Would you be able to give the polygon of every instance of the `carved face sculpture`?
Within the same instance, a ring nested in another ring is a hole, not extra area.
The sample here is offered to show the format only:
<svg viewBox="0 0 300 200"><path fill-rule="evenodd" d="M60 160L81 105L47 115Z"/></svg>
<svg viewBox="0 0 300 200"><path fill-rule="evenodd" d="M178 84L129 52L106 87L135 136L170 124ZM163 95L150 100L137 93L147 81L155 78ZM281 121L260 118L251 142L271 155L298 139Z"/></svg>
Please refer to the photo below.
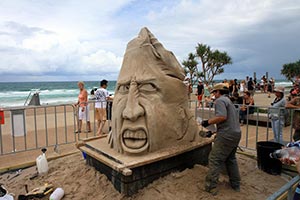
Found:
<svg viewBox="0 0 300 200"><path fill-rule="evenodd" d="M176 144L182 141L193 141L198 130L196 124L188 110L188 102L186 92L186 87L183 82L184 76L182 69L172 53L165 50L161 44L155 39L148 29L144 28L140 32L139 37L129 42L124 58L122 66L117 83L113 105L113 129L112 133L113 141L113 148L122 153L137 154L153 151Z"/></svg>

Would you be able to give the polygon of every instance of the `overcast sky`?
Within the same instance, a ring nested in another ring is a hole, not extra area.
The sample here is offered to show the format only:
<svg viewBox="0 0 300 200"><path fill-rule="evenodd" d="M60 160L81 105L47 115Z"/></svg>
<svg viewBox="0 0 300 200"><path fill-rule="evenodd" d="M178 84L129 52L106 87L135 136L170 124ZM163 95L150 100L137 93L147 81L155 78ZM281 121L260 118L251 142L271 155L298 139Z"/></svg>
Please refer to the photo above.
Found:
<svg viewBox="0 0 300 200"><path fill-rule="evenodd" d="M193 51L198 42L210 45L214 49L225 51L232 57L233 64L225 67L225 73L216 78L220 79L243 78L247 75L252 76L253 72L257 72L258 77L269 71L269 77L281 78L280 73L283 64L300 60L300 0L205 0L112 0L0 0L0 81L49 81L72 80L99 80L103 78L110 80L116 80L118 75L126 45L132 38L136 37L140 29L146 26L159 40L167 49L173 51L180 62L187 57L188 53Z"/></svg>

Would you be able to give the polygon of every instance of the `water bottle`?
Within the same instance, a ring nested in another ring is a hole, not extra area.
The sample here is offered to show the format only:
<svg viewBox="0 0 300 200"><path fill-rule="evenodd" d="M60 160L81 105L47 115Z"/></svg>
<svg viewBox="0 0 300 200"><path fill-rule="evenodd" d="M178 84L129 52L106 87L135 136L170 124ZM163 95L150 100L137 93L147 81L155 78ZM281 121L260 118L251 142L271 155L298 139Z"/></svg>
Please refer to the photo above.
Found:
<svg viewBox="0 0 300 200"><path fill-rule="evenodd" d="M282 158L287 158L294 161L297 159L299 160L300 156L300 148L295 146L296 147L292 147L281 149L279 149L275 151L272 153L270 153L270 157L273 158L277 159Z"/></svg>
<svg viewBox="0 0 300 200"><path fill-rule="evenodd" d="M63 198L64 194L64 190L62 188L58 188L50 195L49 200L61 200Z"/></svg>
<svg viewBox="0 0 300 200"><path fill-rule="evenodd" d="M36 161L37 169L39 174L47 173L49 169L48 166L47 158L46 157L45 152L48 150L44 148L42 150L43 154L37 157Z"/></svg>

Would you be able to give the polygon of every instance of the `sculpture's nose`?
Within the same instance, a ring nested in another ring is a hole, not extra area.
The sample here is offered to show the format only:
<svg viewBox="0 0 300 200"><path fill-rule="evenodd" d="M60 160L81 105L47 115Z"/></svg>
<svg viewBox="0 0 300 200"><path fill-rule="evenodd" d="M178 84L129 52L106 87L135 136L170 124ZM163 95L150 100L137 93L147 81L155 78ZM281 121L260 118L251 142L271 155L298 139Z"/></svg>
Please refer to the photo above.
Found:
<svg viewBox="0 0 300 200"><path fill-rule="evenodd" d="M138 99L138 89L137 84L135 81L130 84L126 106L122 114L123 118L132 121L136 121L139 117L144 116L145 112L144 113L144 108L139 104Z"/></svg>

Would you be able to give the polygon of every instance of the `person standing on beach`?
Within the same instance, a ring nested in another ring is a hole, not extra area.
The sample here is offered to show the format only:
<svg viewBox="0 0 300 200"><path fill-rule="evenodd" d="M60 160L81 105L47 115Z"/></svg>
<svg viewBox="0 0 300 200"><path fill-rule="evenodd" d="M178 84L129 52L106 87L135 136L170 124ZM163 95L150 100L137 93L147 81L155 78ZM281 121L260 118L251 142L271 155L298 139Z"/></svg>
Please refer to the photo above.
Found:
<svg viewBox="0 0 300 200"><path fill-rule="evenodd" d="M274 141L281 143L283 142L282 134L282 130L285 122L285 110L284 108L286 104L286 101L284 97L284 87L276 87L274 90L276 98L274 100L271 104L271 106L269 109L269 116L271 120L272 128L274 136Z"/></svg>
<svg viewBox="0 0 300 200"><path fill-rule="evenodd" d="M80 91L79 95L78 96L78 102L74 105L79 107L78 110L78 130L74 132L77 133L81 133L82 124L82 120L85 119L87 123L87 132L91 132L91 128L89 116L88 96L87 90L84 87L84 82L81 81L77 84Z"/></svg>
<svg viewBox="0 0 300 200"><path fill-rule="evenodd" d="M225 86L229 88L230 84L227 80L228 79L224 79L223 82L224 85L225 83Z"/></svg>
<svg viewBox="0 0 300 200"><path fill-rule="evenodd" d="M108 81L104 79L100 83L100 87L95 93L96 102L95 105L96 112L95 116L97 121L97 126L98 130L97 131L97 135L105 134L103 132L103 128L106 122L107 118L106 108L107 104L107 100L110 100L109 94L107 90L106 89L108 85Z"/></svg>
<svg viewBox="0 0 300 200"><path fill-rule="evenodd" d="M245 80L242 80L240 83L240 88L239 86L240 89L239 90L240 94L242 94L246 91L247 91L246 83Z"/></svg>
<svg viewBox="0 0 300 200"><path fill-rule="evenodd" d="M267 85L268 98L271 98L271 94L273 91L272 81L270 79Z"/></svg>
<svg viewBox="0 0 300 200"><path fill-rule="evenodd" d="M211 96L210 93L211 88L210 87L207 81L206 80L204 87L204 92L203 96L204 94L205 105L203 106L208 107L209 107L209 104L211 100L210 97Z"/></svg>
<svg viewBox="0 0 300 200"><path fill-rule="evenodd" d="M295 130L294 133L293 137L294 141L296 141L300 140L300 106L300 94L299 90L300 88L299 84L300 82L296 82L297 83L295 85L299 88L294 91L298 91L297 95L296 93L295 93L291 100L286 103L286 108L291 109L296 109L292 115L293 116L293 120L292 125Z"/></svg>
<svg viewBox="0 0 300 200"><path fill-rule="evenodd" d="M216 195L218 191L217 188L217 184L219 177L219 175L224 165L225 165L228 173L230 182L232 189L238 192L240 191L240 176L236 157L236 153L239 142L241 138L241 132L238 119L238 115L234 106L231 101L228 97L229 91L227 87L223 84L216 84L212 90L216 98L215 103L215 117L202 121L202 126L206 127L212 124L217 124L217 132L213 147L209 155L209 170L205 180L205 191L206 191L214 195Z"/></svg>
<svg viewBox="0 0 300 200"><path fill-rule="evenodd" d="M247 88L248 92L252 95L250 96L254 96L255 89L255 85L251 76L249 80L247 83Z"/></svg>
<svg viewBox="0 0 300 200"><path fill-rule="evenodd" d="M229 83L229 96L231 97L233 94L235 88L234 85L234 80L230 80Z"/></svg>
<svg viewBox="0 0 300 200"><path fill-rule="evenodd" d="M249 76L246 76L245 83L247 89L248 82L249 80Z"/></svg>
<svg viewBox="0 0 300 200"><path fill-rule="evenodd" d="M198 83L197 89L198 103L198 108L201 108L202 104L202 102L204 91L204 86L201 80L199 80Z"/></svg>
<svg viewBox="0 0 300 200"><path fill-rule="evenodd" d="M255 109L254 104L255 106L254 99L251 95L249 91L245 91L247 92L244 92L243 101L243 103L241 107L240 108L239 114L240 116L240 120L239 118L241 125L242 127L243 125L246 121L246 116L249 114L253 114Z"/></svg>

